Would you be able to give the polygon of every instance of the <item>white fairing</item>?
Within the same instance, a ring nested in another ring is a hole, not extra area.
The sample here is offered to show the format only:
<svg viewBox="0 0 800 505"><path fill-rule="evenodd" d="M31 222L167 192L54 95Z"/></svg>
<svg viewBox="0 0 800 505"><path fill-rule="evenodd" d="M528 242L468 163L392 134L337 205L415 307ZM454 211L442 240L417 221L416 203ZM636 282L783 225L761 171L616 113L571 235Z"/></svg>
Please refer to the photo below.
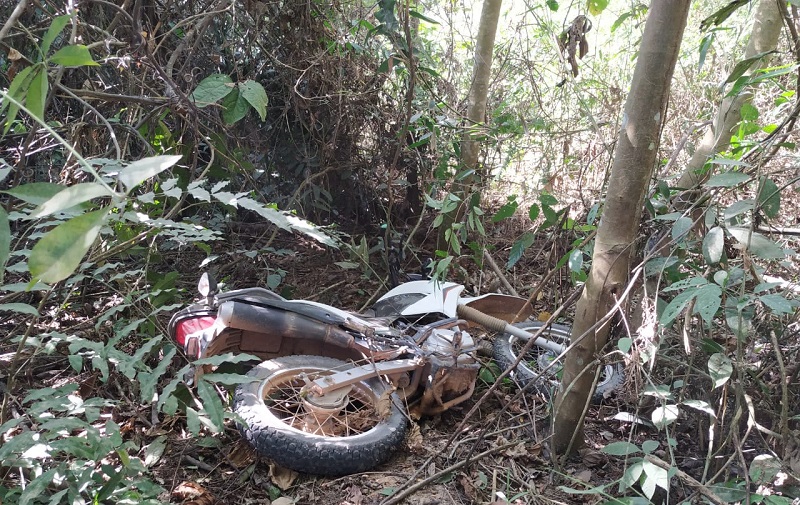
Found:
<svg viewBox="0 0 800 505"><path fill-rule="evenodd" d="M402 302L402 306L398 307L400 315L409 316L439 313L451 317L455 317L460 295L464 289L463 285L450 282L438 282L431 280L424 280L420 281L413 281L404 283L392 289L379 299L376 304L394 299L401 300L408 300L408 303Z"/></svg>

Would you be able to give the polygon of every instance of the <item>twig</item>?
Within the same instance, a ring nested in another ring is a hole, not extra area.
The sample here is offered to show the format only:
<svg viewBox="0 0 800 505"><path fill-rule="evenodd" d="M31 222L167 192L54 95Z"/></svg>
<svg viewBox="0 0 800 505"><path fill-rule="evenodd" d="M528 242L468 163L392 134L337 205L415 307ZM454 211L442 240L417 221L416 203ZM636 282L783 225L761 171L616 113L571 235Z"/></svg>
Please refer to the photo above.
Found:
<svg viewBox="0 0 800 505"><path fill-rule="evenodd" d="M467 458L439 471L432 475L418 482L399 493L391 496L386 500L380 503L380 505L392 505L398 503L421 488L434 481L444 475L476 461L484 457L504 450L521 443L520 441L514 441L498 446L480 453L473 458Z"/></svg>
<svg viewBox="0 0 800 505"><path fill-rule="evenodd" d="M707 487L683 471L671 465L659 458L651 454L645 455L645 460L667 471L674 470L676 476L690 487L694 489L715 505L723 505L727 503L720 498Z"/></svg>
<svg viewBox="0 0 800 505"><path fill-rule="evenodd" d="M499 278L501 282L511 295L515 296L519 296L518 292L514 288L510 283L499 267L494 260L488 251L484 249L484 256L486 260L490 267L493 271Z"/></svg>
<svg viewBox="0 0 800 505"><path fill-rule="evenodd" d="M24 11L26 9L28 0L20 0L20 1L15 8L0 31L0 40L4 39L11 28L16 22L19 17Z"/></svg>
<svg viewBox="0 0 800 505"><path fill-rule="evenodd" d="M200 469L209 473L213 472L216 469L210 465L195 458L186 454L181 457L186 462L196 466Z"/></svg>

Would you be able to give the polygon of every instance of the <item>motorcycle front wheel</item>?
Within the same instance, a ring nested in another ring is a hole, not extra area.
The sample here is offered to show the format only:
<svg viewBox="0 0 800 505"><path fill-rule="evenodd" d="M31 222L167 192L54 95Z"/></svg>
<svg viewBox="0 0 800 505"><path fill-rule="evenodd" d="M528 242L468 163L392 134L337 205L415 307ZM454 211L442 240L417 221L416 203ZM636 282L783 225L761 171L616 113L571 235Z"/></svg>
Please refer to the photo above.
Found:
<svg viewBox="0 0 800 505"><path fill-rule="evenodd" d="M302 355L282 357L263 362L247 373L254 381L238 386L234 399L234 410L246 424L239 424L239 432L261 454L273 460L280 465L301 472L331 476L358 473L372 468L388 459L392 452L403 442L407 426L406 416L398 407L399 401L395 394L390 394L388 387L379 377L355 383L339 405L331 409L315 409L303 389L310 381L352 367L345 362L327 357Z"/></svg>
<svg viewBox="0 0 800 505"><path fill-rule="evenodd" d="M560 384L560 372L564 366L559 363L549 366L559 354L533 345L525 354L520 362L510 376L522 387L533 381L531 386L549 399ZM504 370L514 363L525 345L526 341L512 335L505 333L497 336L494 342L494 356L500 368ZM624 377L624 367L618 363L603 365L597 385L592 397L592 403L599 403L610 394L622 385ZM552 324L541 333L540 337L563 345L568 347L570 340L570 326ZM544 324L540 322L529 321L513 325L530 333L536 333Z"/></svg>

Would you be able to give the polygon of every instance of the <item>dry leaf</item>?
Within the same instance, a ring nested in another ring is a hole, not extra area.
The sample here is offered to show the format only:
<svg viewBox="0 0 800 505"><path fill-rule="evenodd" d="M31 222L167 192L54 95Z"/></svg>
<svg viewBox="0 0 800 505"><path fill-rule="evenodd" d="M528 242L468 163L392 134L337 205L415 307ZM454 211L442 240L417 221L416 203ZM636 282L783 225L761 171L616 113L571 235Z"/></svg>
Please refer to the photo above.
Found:
<svg viewBox="0 0 800 505"><path fill-rule="evenodd" d="M410 451L416 454L420 454L425 452L424 441L419 425L416 423L411 423L411 428L408 433L406 441L407 446Z"/></svg>
<svg viewBox="0 0 800 505"><path fill-rule="evenodd" d="M590 468L595 467L603 466L607 463L607 459L603 453L588 448L584 448L579 451L582 458L584 465Z"/></svg>
<svg viewBox="0 0 800 505"><path fill-rule="evenodd" d="M280 489L285 491L291 487L298 476L298 473L292 470L283 467L272 462L269 466L269 472L272 482Z"/></svg>
<svg viewBox="0 0 800 505"><path fill-rule="evenodd" d="M239 440L230 451L227 456L231 465L238 469L243 468L253 463L256 459L256 454L254 449L248 443L243 440Z"/></svg>
<svg viewBox="0 0 800 505"><path fill-rule="evenodd" d="M477 502L477 492L475 487L472 482L472 480L468 476L464 474L459 474L458 481L463 489L464 494L466 495L470 502Z"/></svg>
<svg viewBox="0 0 800 505"><path fill-rule="evenodd" d="M346 503L348 503L351 505L362 505L364 497L359 487L355 485L353 485L346 489L347 493L347 499Z"/></svg>
<svg viewBox="0 0 800 505"><path fill-rule="evenodd" d="M539 322L547 322L552 316L552 314L546 311L541 311L543 312L540 312L537 318Z"/></svg>
<svg viewBox="0 0 800 505"><path fill-rule="evenodd" d="M270 505L293 505L295 504L295 500L291 498L285 497L280 497L270 503L272 504Z"/></svg>
<svg viewBox="0 0 800 505"><path fill-rule="evenodd" d="M580 471L574 475L574 478L581 481L586 483L590 482L592 476L592 472L590 470L586 469L581 471Z"/></svg>
<svg viewBox="0 0 800 505"><path fill-rule="evenodd" d="M6 58L10 61L17 61L21 59L22 58L22 54L14 48L10 48L8 52L8 57Z"/></svg>
<svg viewBox="0 0 800 505"><path fill-rule="evenodd" d="M392 403L392 398L391 396L393 391L387 388L383 393L375 406L375 409L381 419L387 419L391 415Z"/></svg>
<svg viewBox="0 0 800 505"><path fill-rule="evenodd" d="M174 488L171 494L172 498L181 501L192 500L185 504L187 505L215 505L217 502L213 495L198 484L194 482L184 481Z"/></svg>

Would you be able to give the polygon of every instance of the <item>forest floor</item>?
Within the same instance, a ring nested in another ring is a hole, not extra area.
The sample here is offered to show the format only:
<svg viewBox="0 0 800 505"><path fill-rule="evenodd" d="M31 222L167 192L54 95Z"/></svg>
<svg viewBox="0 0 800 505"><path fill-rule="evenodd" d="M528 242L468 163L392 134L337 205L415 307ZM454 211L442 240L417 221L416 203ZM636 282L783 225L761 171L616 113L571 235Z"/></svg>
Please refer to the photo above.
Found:
<svg viewBox="0 0 800 505"><path fill-rule="evenodd" d="M632 461L600 452L610 442L624 441L639 445L650 440L650 459L667 462L681 471L671 482L667 502L699 501L696 483L707 472L721 471L723 477L747 474L746 467L717 459L708 466L703 442L708 430L706 414L685 411L669 436L646 421L657 405L641 394L641 375L629 363L625 385L617 394L590 409L586 418L586 445L559 469L553 464L549 448L551 413L547 399L535 392L522 393L510 380L490 394L489 385L481 379L472 399L440 415L422 419L412 425L405 443L387 462L369 472L334 479L291 472L257 455L241 438L232 422L223 433L194 439L187 434L185 417L156 415L107 384L100 384L97 372L75 377L66 359L35 361L24 376L27 388L50 386L65 381L78 381L83 392L120 400L115 420L126 434L142 446L163 435L167 441L163 454L150 468L157 482L168 491L163 500L194 505L229 504L287 504L388 505L394 503L435 504L480 504L599 503L622 494L617 485ZM240 226L230 233L227 241L214 244L218 277L226 280L226 289L266 284L268 275L281 271L283 278L277 290L297 299L310 299L358 312L385 289L378 274L341 262L353 262L353 254L284 235L271 244L273 252L243 256L241 250L257 250L265 234L252 226ZM530 295L579 237L559 231L555 236L542 233L506 277L522 296ZM451 279L463 283L472 294L501 290L499 278L485 265L480 269L472 258L460 258ZM181 302L190 303L204 254L193 248L163 259L180 274ZM490 254L501 267L506 262L514 239L525 230L512 218L486 229ZM564 268L551 278L534 303L539 315L554 311L575 288ZM91 309L86 314L66 310L58 319L59 332L90 331L93 325ZM0 354L13 354L13 345L1 347ZM745 428L733 422L733 434ZM765 450L750 443L746 450ZM605 491L584 492L605 485ZM410 271L417 260L408 259ZM570 324L569 315L559 322ZM380 254L371 257L380 264ZM383 265L374 270L385 273ZM474 415L466 416L477 405Z"/></svg>

